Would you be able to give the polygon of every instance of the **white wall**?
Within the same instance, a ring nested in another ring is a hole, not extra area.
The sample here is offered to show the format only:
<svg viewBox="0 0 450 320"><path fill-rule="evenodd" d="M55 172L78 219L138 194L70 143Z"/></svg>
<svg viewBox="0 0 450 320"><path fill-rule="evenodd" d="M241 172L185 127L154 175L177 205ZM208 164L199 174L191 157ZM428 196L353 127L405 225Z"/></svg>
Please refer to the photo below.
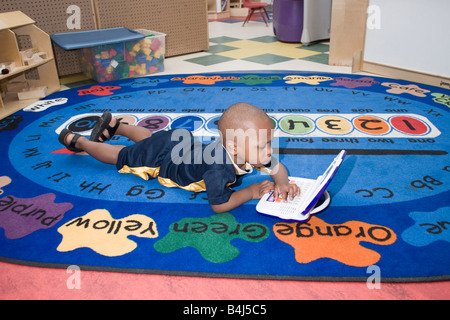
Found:
<svg viewBox="0 0 450 320"><path fill-rule="evenodd" d="M368 23L372 22L366 31L364 54L364 61L371 62L450 78L450 0L370 0ZM376 20L378 15L378 25Z"/></svg>

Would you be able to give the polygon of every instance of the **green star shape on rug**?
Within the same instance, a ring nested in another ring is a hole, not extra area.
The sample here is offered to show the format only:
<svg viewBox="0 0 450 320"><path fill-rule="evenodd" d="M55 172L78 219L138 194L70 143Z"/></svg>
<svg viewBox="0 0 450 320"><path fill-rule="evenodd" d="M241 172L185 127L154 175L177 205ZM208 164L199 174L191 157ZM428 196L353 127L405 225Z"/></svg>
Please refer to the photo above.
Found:
<svg viewBox="0 0 450 320"><path fill-rule="evenodd" d="M245 75L239 78L239 80L234 80L230 82L233 83L243 83L247 85L267 84L271 84L273 81L277 80L281 80L281 77L277 76L271 76L273 75L268 76L254 75Z"/></svg>
<svg viewBox="0 0 450 320"><path fill-rule="evenodd" d="M265 240L269 236L270 232L265 225L257 223L238 223L233 215L228 213L214 215L210 217L198 218L194 218L188 217L172 224L169 229L169 233L163 238L154 244L154 249L161 253L170 253L186 247L192 247L199 251L202 257L206 260L215 263L223 263L232 260L240 254L240 250L231 244L232 239L240 239L255 243Z"/></svg>

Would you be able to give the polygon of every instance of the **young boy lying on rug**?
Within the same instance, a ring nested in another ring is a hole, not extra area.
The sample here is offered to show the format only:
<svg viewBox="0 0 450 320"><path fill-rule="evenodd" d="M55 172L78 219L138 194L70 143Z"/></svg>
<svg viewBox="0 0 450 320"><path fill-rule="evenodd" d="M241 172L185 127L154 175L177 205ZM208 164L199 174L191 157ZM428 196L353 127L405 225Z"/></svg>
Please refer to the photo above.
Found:
<svg viewBox="0 0 450 320"><path fill-rule="evenodd" d="M184 129L178 129L153 133L144 127L129 125L112 116L109 112L105 112L94 126L89 139L65 129L59 134L59 141L71 151L76 152L84 151L101 162L115 165L120 173L132 173L146 180L157 177L159 182L164 186L180 188L195 192L206 191L209 203L215 213L227 212L253 199L259 199L267 192L275 191L275 197L282 195L283 199L293 198L301 192L296 184L289 184L287 169L272 156L272 144L274 129L273 122L261 109L246 103L236 103L228 108L220 118L218 125L221 138L208 145L203 145ZM240 176L251 172L253 168L269 173L273 181L265 180L259 183L254 183L245 188L235 191L230 188ZM101 143L112 138L115 134L124 136L136 143L129 146L120 146Z"/></svg>

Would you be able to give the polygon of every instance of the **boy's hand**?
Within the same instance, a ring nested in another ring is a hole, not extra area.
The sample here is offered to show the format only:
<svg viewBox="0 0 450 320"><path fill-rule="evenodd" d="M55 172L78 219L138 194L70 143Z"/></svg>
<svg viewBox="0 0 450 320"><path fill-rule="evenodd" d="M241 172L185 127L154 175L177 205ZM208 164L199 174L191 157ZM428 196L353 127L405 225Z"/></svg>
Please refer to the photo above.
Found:
<svg viewBox="0 0 450 320"><path fill-rule="evenodd" d="M268 180L264 180L263 182L251 184L249 187L252 193L252 199L261 199L262 196L266 193L270 192L274 190L275 185L273 182Z"/></svg>
<svg viewBox="0 0 450 320"><path fill-rule="evenodd" d="M300 188L295 184L276 184L274 190L274 198L277 199L281 194L281 196L284 201L287 201L289 195L289 200L293 200L296 195L297 197L300 193Z"/></svg>

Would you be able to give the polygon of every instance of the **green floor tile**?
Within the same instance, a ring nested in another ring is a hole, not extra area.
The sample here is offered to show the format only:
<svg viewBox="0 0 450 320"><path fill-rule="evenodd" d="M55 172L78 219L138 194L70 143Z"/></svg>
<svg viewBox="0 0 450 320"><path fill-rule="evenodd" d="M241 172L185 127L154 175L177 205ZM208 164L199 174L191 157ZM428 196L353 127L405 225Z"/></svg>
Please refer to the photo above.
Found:
<svg viewBox="0 0 450 320"><path fill-rule="evenodd" d="M300 60L305 60L318 63L325 64L329 65L329 55L327 54L323 54L324 53L315 55L307 57L306 57Z"/></svg>
<svg viewBox="0 0 450 320"><path fill-rule="evenodd" d="M210 66L216 64L234 60L230 58L217 55L208 55L210 56L206 56L195 58L184 60L189 62L194 63L205 66Z"/></svg>
<svg viewBox="0 0 450 320"><path fill-rule="evenodd" d="M210 42L217 43L225 43L235 41L242 40L238 38L229 37L225 36L220 36L222 37L210 38L209 40Z"/></svg>
<svg viewBox="0 0 450 320"><path fill-rule="evenodd" d="M217 53L224 52L232 50L238 49L238 48L230 46L222 45L218 44L220 45L214 45L210 46L210 48L205 52L213 53Z"/></svg>
<svg viewBox="0 0 450 320"><path fill-rule="evenodd" d="M75 88L91 85L96 84L98 84L98 82L92 79L88 79L86 80L70 83L65 84L65 86L72 89Z"/></svg>
<svg viewBox="0 0 450 320"><path fill-rule="evenodd" d="M294 60L293 59L272 54L262 54L264 55L260 55L242 59L248 61L262 64L267 65L269 65L286 61L290 60Z"/></svg>
<svg viewBox="0 0 450 320"><path fill-rule="evenodd" d="M269 43L276 42L279 40L274 36L263 36L261 37L260 37L248 39L249 40L265 43Z"/></svg>
<svg viewBox="0 0 450 320"><path fill-rule="evenodd" d="M307 50L315 51L324 53L325 52L329 52L329 46L328 44L324 44L318 43L319 44L315 44L308 46L300 46L299 48Z"/></svg>

